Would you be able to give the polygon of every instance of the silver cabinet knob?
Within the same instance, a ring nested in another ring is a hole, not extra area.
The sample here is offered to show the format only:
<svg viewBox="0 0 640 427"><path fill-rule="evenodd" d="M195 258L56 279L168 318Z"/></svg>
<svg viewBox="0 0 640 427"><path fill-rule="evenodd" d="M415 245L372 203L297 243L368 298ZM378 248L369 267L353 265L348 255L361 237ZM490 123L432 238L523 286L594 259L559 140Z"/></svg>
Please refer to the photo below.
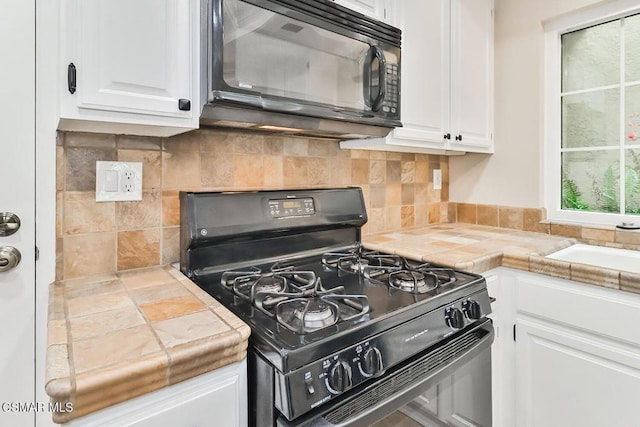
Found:
<svg viewBox="0 0 640 427"><path fill-rule="evenodd" d="M21 259L21 255L18 249L10 246L2 246L0 249L0 273L11 270L18 265Z"/></svg>
<svg viewBox="0 0 640 427"><path fill-rule="evenodd" d="M9 236L15 233L20 227L20 221L19 217L15 214L10 212L0 212L0 237L4 237Z"/></svg>

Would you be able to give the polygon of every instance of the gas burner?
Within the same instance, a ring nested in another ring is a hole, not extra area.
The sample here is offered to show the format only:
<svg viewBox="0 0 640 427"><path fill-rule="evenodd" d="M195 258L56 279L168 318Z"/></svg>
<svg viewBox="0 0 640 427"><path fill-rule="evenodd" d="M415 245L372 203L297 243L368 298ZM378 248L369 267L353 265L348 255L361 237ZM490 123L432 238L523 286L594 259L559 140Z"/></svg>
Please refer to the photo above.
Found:
<svg viewBox="0 0 640 427"><path fill-rule="evenodd" d="M280 325L298 334L305 334L334 325L340 321L345 321L360 317L369 312L369 306L367 297L363 295L345 295L344 287L340 286L328 290L323 288L320 279L316 279L313 288L292 292L259 292L255 294L254 306L266 314L276 318Z"/></svg>
<svg viewBox="0 0 640 427"><path fill-rule="evenodd" d="M265 292L276 293L284 291L286 284L285 279L280 276L265 276L256 280L254 287L254 292Z"/></svg>
<svg viewBox="0 0 640 427"><path fill-rule="evenodd" d="M399 268L402 264L402 258L395 255L383 254L373 251L364 251L360 245L356 248L346 252L332 252L323 254L322 259L322 264L331 268L335 268L340 271L360 274L371 268Z"/></svg>
<svg viewBox="0 0 640 427"><path fill-rule="evenodd" d="M337 268L342 271L352 272L355 273L359 273L365 269L369 264L369 260L365 258L343 258L338 260Z"/></svg>
<svg viewBox="0 0 640 427"><path fill-rule="evenodd" d="M456 281L456 275L453 269L445 268L435 267L427 263L416 265L407 260L403 260L402 266L378 266L366 268L363 275L373 283L382 284L386 284L392 288L416 294L426 293L440 287L450 285Z"/></svg>
<svg viewBox="0 0 640 427"><path fill-rule="evenodd" d="M409 292L419 291L417 293L423 293L436 287L428 287L425 278L425 274L418 271L406 270L401 270L399 271L391 272L389 275L389 282L390 286Z"/></svg>
<svg viewBox="0 0 640 427"><path fill-rule="evenodd" d="M320 299L310 299L306 300L296 300L296 303L301 303L299 307L294 309L294 316L303 323L305 329L310 330L318 329L329 326L336 323L338 319L336 307Z"/></svg>
<svg viewBox="0 0 640 427"><path fill-rule="evenodd" d="M268 273L262 273L257 268L250 271L234 271L222 273L221 284L230 289L239 297L249 301L254 305L258 295L264 294L273 297L282 294L282 295L293 294L297 295L314 287L316 280L315 274L311 271L281 270Z"/></svg>

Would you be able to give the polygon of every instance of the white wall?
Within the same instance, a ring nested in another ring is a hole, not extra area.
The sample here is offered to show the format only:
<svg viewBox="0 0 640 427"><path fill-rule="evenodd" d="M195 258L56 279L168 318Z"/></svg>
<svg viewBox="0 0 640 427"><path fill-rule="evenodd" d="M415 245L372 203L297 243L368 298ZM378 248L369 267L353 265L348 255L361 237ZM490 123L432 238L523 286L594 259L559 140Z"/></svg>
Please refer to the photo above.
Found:
<svg viewBox="0 0 640 427"><path fill-rule="evenodd" d="M470 154L450 158L450 201L537 208L543 206L542 161L544 126L543 120L544 84L544 34L541 21L599 2L594 0L495 0L495 128L494 133L495 155Z"/></svg>

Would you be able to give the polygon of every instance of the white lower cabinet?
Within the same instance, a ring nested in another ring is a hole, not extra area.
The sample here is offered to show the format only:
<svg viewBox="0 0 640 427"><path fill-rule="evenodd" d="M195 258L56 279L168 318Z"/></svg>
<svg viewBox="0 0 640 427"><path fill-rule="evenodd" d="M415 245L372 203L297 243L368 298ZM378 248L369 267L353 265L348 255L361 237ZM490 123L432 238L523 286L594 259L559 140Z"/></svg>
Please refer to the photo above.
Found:
<svg viewBox="0 0 640 427"><path fill-rule="evenodd" d="M500 278L493 292L499 306L497 326L503 336L497 338L493 348L494 386L494 426L518 426L535 427L576 426L587 427L639 425L636 404L640 391L640 310L640 295L623 292L520 271L501 268L490 273ZM511 336L505 339L504 328L512 330Z"/></svg>
<svg viewBox="0 0 640 427"><path fill-rule="evenodd" d="M637 398L640 394L640 359L637 354L630 354L622 347L571 328L562 328L518 318L516 366L518 376L517 399L518 414L517 425L526 426L625 426L638 425Z"/></svg>
<svg viewBox="0 0 640 427"><path fill-rule="evenodd" d="M82 417L65 424L68 427L113 427L124 426L147 427L243 427L247 425L247 393L246 360L245 360L139 397Z"/></svg>

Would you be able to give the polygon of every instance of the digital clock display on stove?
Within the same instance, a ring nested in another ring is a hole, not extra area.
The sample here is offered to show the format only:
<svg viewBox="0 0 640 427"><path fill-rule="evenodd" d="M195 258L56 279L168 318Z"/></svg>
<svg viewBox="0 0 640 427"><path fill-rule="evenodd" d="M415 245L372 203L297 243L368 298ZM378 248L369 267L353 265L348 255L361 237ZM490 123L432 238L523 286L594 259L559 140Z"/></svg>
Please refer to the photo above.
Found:
<svg viewBox="0 0 640 427"><path fill-rule="evenodd" d="M311 198L303 198L299 199L284 199L268 200L268 209L269 215L273 218L277 218L301 216L306 216L315 214L315 209L314 200Z"/></svg>
<svg viewBox="0 0 640 427"><path fill-rule="evenodd" d="M302 208L303 204L302 200L287 200L282 202L282 206L286 209Z"/></svg>

